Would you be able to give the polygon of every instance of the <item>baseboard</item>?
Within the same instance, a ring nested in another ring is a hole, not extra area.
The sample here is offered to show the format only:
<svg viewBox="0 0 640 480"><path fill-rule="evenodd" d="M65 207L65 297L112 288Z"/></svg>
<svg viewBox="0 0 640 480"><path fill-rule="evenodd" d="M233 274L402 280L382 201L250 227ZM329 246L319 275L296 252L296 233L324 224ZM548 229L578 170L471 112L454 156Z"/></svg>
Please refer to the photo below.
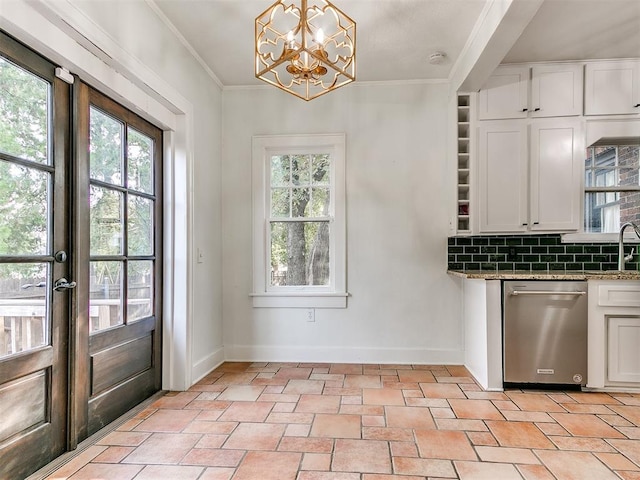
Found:
<svg viewBox="0 0 640 480"><path fill-rule="evenodd" d="M200 380L220 365L225 361L225 349L221 347L193 364L192 369L192 384L194 384Z"/></svg>
<svg viewBox="0 0 640 480"><path fill-rule="evenodd" d="M224 348L226 361L282 362L350 363L410 364L427 364L460 365L464 364L464 351L455 349L405 348L373 348L351 347L313 347L301 346L297 347L285 346L242 345L229 345Z"/></svg>

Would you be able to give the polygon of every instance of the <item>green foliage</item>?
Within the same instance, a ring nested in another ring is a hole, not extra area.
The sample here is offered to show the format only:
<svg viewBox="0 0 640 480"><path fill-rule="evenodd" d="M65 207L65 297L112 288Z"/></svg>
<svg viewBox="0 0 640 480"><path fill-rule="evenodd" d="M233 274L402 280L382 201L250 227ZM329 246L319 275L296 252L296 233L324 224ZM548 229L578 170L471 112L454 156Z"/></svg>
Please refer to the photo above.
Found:
<svg viewBox="0 0 640 480"><path fill-rule="evenodd" d="M330 157L326 154L306 154L302 155L281 155L271 157L271 215L273 219L271 226L271 264L275 276L286 270L286 279L274 279L272 283L282 285L325 285L328 281L328 263L329 241L327 221L303 221L306 219L325 218L329 215L330 203ZM302 219L298 222L282 222L277 219Z"/></svg>
<svg viewBox="0 0 640 480"><path fill-rule="evenodd" d="M24 159L40 163L48 163L48 143L47 138L48 126L49 84L37 77L0 57L0 152ZM0 255L45 254L47 246L47 214L49 179L48 173L0 160ZM42 275L42 264L1 264L0 275L4 278L28 279Z"/></svg>

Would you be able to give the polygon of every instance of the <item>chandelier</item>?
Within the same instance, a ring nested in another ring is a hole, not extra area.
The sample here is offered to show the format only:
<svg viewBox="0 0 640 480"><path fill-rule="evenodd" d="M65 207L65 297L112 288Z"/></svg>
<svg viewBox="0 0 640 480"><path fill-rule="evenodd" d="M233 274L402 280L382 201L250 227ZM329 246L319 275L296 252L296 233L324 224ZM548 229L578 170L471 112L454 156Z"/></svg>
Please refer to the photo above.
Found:
<svg viewBox="0 0 640 480"><path fill-rule="evenodd" d="M256 77L307 101L329 92L355 80L355 45L356 23L327 0L279 0L255 19L255 71Z"/></svg>

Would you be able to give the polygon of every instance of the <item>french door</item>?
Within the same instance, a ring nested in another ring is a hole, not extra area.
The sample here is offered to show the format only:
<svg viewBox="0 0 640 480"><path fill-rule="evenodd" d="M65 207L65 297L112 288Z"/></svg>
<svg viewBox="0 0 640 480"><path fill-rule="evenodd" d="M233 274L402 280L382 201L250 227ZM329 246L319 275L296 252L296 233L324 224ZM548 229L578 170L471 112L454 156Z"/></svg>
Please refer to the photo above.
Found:
<svg viewBox="0 0 640 480"><path fill-rule="evenodd" d="M54 65L0 32L0 479L23 479L161 388L161 293L162 131L77 80L72 87L56 77Z"/></svg>
<svg viewBox="0 0 640 480"><path fill-rule="evenodd" d="M64 285L70 277L69 246L69 196L67 191L69 158L69 86L55 77L53 66L8 37L0 36L0 193L0 456L0 479L19 479L64 451L67 440L67 385L70 292Z"/></svg>
<svg viewBox="0 0 640 480"><path fill-rule="evenodd" d="M89 436L161 388L161 257L162 180L161 171L162 131L85 84L80 84L75 98L79 121L77 127L77 150L78 154L76 223L83 226L75 231L75 257L78 264L84 266L77 273L77 284L88 287L79 290L77 324L78 349L71 368L78 370L80 381L74 398L76 430L81 438Z"/></svg>

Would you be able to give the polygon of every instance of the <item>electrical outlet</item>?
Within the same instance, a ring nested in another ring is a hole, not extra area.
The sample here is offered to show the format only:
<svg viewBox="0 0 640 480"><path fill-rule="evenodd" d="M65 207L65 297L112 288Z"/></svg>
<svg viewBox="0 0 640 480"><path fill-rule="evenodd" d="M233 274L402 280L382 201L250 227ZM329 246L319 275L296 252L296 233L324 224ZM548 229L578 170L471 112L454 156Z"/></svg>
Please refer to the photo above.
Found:
<svg viewBox="0 0 640 480"><path fill-rule="evenodd" d="M307 309L305 313L305 317L307 322L315 322L315 309Z"/></svg>
<svg viewBox="0 0 640 480"><path fill-rule="evenodd" d="M517 260L517 256L516 247L514 246L509 246L508 248L507 261L512 262L518 261Z"/></svg>

